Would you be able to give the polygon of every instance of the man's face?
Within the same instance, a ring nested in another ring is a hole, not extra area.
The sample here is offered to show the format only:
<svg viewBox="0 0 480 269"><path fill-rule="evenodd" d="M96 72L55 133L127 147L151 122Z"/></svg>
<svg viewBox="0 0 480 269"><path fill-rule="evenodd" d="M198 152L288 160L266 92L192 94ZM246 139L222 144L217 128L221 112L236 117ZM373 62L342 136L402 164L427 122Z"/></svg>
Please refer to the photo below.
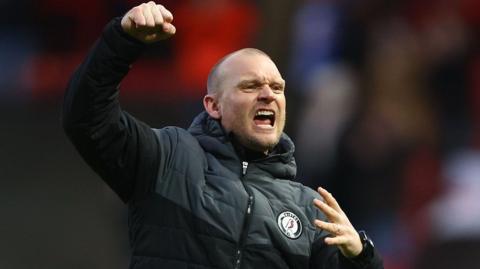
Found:
<svg viewBox="0 0 480 269"><path fill-rule="evenodd" d="M252 150L264 152L272 149L279 141L285 125L285 116L286 102L284 93L285 83L274 63L267 57L260 54L245 53L233 55L223 63L221 71L221 80L219 84L220 92L218 102L221 124L228 132L232 132L242 145Z"/></svg>

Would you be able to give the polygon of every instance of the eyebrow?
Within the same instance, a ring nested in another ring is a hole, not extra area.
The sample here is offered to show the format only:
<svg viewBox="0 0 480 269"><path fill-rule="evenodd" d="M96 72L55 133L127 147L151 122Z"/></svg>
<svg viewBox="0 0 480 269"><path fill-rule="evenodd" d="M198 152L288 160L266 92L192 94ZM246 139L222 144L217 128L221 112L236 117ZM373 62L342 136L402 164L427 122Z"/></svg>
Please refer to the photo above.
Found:
<svg viewBox="0 0 480 269"><path fill-rule="evenodd" d="M267 83L261 80L256 78L251 78L253 79L245 79L240 81L237 85L239 87L245 86L251 84L255 84L253 85L259 84L263 84ZM272 85L278 85L283 87L285 86L285 82L283 80L279 81L273 81L267 84Z"/></svg>
<svg viewBox="0 0 480 269"><path fill-rule="evenodd" d="M240 87L242 86L246 86L252 84L256 85L258 84L262 84L262 80L261 82L259 79L244 79L246 80L242 80L236 85Z"/></svg>

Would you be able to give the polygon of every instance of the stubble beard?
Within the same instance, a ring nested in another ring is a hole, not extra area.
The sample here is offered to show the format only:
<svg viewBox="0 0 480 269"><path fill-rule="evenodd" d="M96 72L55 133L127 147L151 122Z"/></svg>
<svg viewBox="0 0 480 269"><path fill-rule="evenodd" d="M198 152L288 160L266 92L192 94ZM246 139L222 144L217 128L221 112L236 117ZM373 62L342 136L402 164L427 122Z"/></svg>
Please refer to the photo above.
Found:
<svg viewBox="0 0 480 269"><path fill-rule="evenodd" d="M249 134L243 130L245 130L242 124L238 124L234 130L231 130L240 144L249 149L255 151L262 152L266 153L272 151L279 142L285 125L285 117L282 119L278 119L280 126L276 131L276 136L274 140L266 140L256 136L261 136L261 134L253 135L255 134Z"/></svg>

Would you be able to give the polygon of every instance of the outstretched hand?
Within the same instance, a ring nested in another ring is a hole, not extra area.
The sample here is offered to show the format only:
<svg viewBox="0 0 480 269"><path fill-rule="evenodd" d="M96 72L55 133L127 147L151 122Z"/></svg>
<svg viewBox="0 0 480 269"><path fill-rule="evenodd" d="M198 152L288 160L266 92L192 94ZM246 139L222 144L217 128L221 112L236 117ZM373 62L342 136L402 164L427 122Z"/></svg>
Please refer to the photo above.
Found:
<svg viewBox="0 0 480 269"><path fill-rule="evenodd" d="M330 233L331 236L325 238L325 243L329 245L336 245L345 257L351 258L355 257L361 253L363 247L358 233L350 222L347 216L342 210L334 197L326 190L320 187L317 190L324 200L314 199L313 204L325 214L329 222L322 221L317 219L314 222L315 226Z"/></svg>
<svg viewBox="0 0 480 269"><path fill-rule="evenodd" d="M172 24L173 18L172 13L163 6L151 1L137 6L128 11L121 20L121 26L126 33L140 41L146 43L151 43L168 38L175 34L176 30L175 26Z"/></svg>

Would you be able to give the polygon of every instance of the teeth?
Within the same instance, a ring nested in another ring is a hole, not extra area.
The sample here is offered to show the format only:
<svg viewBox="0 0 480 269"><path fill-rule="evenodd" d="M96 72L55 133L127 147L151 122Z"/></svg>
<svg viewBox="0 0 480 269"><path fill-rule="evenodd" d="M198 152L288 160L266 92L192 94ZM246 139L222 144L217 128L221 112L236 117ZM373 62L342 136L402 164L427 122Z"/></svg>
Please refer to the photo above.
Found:
<svg viewBox="0 0 480 269"><path fill-rule="evenodd" d="M272 116L274 113L271 111L264 110L260 110L256 112L256 116Z"/></svg>

